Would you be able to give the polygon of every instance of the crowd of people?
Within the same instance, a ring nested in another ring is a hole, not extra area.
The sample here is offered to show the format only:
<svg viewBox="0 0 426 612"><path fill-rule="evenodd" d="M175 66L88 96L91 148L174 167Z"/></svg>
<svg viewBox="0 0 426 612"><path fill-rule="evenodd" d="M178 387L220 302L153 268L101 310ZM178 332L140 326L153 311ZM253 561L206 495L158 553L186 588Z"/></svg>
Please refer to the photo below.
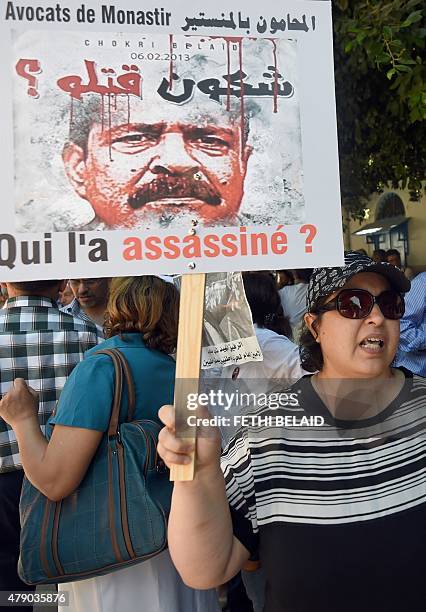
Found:
<svg viewBox="0 0 426 612"><path fill-rule="evenodd" d="M288 402L246 408L255 418L249 426L225 430L200 431L196 442L197 470L193 482L174 482L168 525L168 548L143 562L85 579L58 582L60 590L69 591L71 612L148 610L152 612L214 612L226 605L231 612L313 612L394 612L422 610L426 594L423 576L426 568L426 273L420 273L410 282L411 271L389 259L395 254L374 252L373 260L360 252L349 251L343 267L302 270L245 272L242 279L263 361L223 367L216 382L219 388L235 389L239 386L276 398L284 393ZM124 278L101 278L2 283L3 306L0 310L0 502L0 591L33 591L35 586L24 583L18 573L21 531L19 508L22 483L27 481L47 499L57 503L74 495L83 481L109 428L116 383L113 361L99 350L119 350L128 363L135 387L135 421L147 419L163 427L157 439L159 458L169 467L189 462L193 444L175 432L173 401L179 303L179 292L170 277L141 276Z"/></svg>

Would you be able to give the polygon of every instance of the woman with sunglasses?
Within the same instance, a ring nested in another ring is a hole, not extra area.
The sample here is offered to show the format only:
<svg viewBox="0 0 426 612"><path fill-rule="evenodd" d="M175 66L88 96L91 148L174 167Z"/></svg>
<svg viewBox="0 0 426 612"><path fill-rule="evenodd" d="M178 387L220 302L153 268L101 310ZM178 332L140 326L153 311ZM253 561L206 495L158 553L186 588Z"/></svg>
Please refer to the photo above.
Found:
<svg viewBox="0 0 426 612"><path fill-rule="evenodd" d="M277 410L258 409L254 416L269 417L239 431L222 455L222 472L219 468L220 443L218 437L200 431L197 440L197 471L194 481L175 483L169 527L169 546L175 565L186 583L203 589L228 581L248 560L260 558L267 580L264 612L416 612L424 609L426 589L426 380L391 366L398 345L399 321L404 311L403 295L409 288L409 282L399 270L384 263L377 264L362 254L348 251L343 268L314 269L309 285L302 352L303 366L319 372L303 378L285 394L298 400ZM174 433L172 407L163 407L159 414L166 426L159 435L159 451L166 463L187 464L191 445Z"/></svg>

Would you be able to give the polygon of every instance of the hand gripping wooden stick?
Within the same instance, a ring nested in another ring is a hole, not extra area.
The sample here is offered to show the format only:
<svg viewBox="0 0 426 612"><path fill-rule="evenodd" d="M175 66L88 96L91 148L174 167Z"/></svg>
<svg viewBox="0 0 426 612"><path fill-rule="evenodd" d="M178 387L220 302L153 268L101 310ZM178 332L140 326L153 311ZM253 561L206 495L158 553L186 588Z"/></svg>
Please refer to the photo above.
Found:
<svg viewBox="0 0 426 612"><path fill-rule="evenodd" d="M198 394L200 369L205 283L205 274L187 274L182 276L179 317L176 368L176 376L174 400L176 425L177 432L185 435L186 439L196 440L196 427L190 428L187 424L187 419L190 414L187 409L187 400L189 392ZM170 481L186 481L193 480L195 471L195 451L190 464L172 466L170 474Z"/></svg>

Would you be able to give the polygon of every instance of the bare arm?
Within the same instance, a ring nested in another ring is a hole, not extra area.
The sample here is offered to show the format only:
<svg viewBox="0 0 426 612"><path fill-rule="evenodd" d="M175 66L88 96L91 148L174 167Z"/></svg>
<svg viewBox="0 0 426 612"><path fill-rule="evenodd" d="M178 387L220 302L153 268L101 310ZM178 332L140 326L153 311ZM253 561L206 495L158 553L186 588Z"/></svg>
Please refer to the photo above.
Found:
<svg viewBox="0 0 426 612"><path fill-rule="evenodd" d="M226 582L239 571L249 557L249 552L234 536L223 476L219 465L220 451L220 437L211 438L211 431L209 437L197 436L197 469L195 479L191 482L176 482L174 487L168 533L170 551L174 564L186 584L194 588L205 589L215 587ZM158 448L160 454L167 465L184 464L187 460L191 448L185 440L176 437L174 430L174 412L172 406L164 406L160 411L160 417L166 426L160 433Z"/></svg>
<svg viewBox="0 0 426 612"><path fill-rule="evenodd" d="M16 379L13 387L3 398L0 403L0 416L14 429L17 439L23 467L27 477L36 488L54 502L62 499L74 491L81 482L94 455L102 437L102 432L92 430L56 425L49 443L41 432L37 415L37 409L38 403L35 392L29 389L23 379Z"/></svg>

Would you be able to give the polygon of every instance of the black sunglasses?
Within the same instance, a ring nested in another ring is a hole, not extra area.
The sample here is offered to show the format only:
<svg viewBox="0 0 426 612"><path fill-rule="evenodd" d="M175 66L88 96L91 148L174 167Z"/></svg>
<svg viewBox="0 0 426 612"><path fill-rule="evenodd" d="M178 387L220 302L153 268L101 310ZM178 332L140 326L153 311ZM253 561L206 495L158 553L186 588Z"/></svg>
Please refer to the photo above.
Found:
<svg viewBox="0 0 426 612"><path fill-rule="evenodd" d="M317 313L324 312L336 309L343 317L350 319L362 319L367 317L371 312L375 304L377 304L385 318L395 320L401 319L405 311L405 305L403 296L395 290L386 290L376 297L365 289L354 289L344 289L332 300L323 306L316 309Z"/></svg>

